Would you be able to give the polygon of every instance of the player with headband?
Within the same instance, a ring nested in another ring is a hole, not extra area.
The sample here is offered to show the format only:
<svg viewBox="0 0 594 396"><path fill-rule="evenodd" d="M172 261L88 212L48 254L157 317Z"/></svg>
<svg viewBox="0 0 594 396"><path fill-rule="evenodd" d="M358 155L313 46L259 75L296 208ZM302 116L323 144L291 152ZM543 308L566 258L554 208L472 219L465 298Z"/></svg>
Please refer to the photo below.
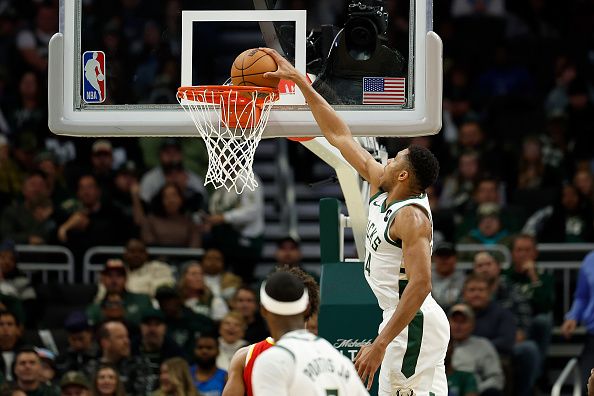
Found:
<svg viewBox="0 0 594 396"><path fill-rule="evenodd" d="M261 312L268 325L272 336L277 342L267 350L255 361L252 378L254 396L283 396L326 395L355 396L368 395L351 361L335 349L329 342L303 329L305 313L309 303L308 293L302 281L292 274L285 272L274 273L260 288Z"/></svg>
<svg viewBox="0 0 594 396"><path fill-rule="evenodd" d="M242 348L235 353L232 359L228 372L228 378L222 396L253 396L252 387L252 374L253 366L258 356L273 345L274 341L272 337L269 337L264 340L259 342ZM307 289L309 300L309 306L304 316L304 322L303 327L304 329L309 319L318 312L319 306L319 287L313 277L298 267L290 267L285 265L277 268L275 272L287 272L296 276L303 282Z"/></svg>

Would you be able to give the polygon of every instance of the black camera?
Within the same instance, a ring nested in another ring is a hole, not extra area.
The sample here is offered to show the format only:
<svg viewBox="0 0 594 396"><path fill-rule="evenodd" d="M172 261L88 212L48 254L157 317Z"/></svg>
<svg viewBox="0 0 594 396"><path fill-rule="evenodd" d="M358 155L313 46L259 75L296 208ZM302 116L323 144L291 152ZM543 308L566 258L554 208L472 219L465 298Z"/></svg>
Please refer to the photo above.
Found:
<svg viewBox="0 0 594 396"><path fill-rule="evenodd" d="M348 16L344 27L345 41L349 54L356 60L364 60L369 59L375 50L378 43L378 39L384 38L388 27L388 13L384 11L383 0L374 0L372 4L365 4L360 1L353 0L348 7Z"/></svg>

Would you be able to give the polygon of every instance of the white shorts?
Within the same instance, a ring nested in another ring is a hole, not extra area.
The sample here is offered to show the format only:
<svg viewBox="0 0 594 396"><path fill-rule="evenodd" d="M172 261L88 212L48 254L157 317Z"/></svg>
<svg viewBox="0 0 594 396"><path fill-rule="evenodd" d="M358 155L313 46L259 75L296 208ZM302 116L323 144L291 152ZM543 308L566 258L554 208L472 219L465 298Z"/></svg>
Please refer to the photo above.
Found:
<svg viewBox="0 0 594 396"><path fill-rule="evenodd" d="M429 296L411 322L388 346L380 370L378 396L448 396L448 389L444 361L450 336L450 331L448 319L442 308ZM386 310L384 314L384 319L380 327L380 332L392 315L395 310Z"/></svg>

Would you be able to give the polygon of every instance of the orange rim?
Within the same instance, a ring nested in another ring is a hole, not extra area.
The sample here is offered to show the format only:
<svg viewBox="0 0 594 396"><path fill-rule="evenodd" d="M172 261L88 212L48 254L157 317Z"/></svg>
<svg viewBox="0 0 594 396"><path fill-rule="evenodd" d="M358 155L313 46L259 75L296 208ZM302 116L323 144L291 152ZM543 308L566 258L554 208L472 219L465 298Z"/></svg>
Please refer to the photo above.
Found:
<svg viewBox="0 0 594 396"><path fill-rule="evenodd" d="M308 141L314 139L314 137L288 137L287 139L292 141L299 142L303 142Z"/></svg>
<svg viewBox="0 0 594 396"><path fill-rule="evenodd" d="M183 99L194 100L198 99L211 103L218 104L230 102L240 104L247 104L254 101L258 104L262 104L269 100L275 101L279 99L279 93L277 89L269 87L245 86L223 85L207 85L203 86L187 86L178 88L177 95L179 99ZM232 95L235 91L239 95Z"/></svg>

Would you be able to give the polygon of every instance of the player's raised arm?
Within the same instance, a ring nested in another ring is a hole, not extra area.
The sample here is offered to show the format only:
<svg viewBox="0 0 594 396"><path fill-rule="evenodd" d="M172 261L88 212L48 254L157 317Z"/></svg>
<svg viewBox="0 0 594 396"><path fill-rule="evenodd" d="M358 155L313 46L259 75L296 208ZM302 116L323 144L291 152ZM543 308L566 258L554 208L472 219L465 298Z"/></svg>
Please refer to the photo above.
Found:
<svg viewBox="0 0 594 396"><path fill-rule="evenodd" d="M274 77L294 81L302 92L313 115L325 138L334 146L339 149L346 160L356 169L359 174L373 186L378 187L379 179L382 172L382 167L359 143L355 141L347 124L341 119L333 108L328 104L326 100L315 91L305 76L295 69L292 64L274 50L267 48L260 48L274 58L278 66L278 71L265 73L263 77L268 78Z"/></svg>

